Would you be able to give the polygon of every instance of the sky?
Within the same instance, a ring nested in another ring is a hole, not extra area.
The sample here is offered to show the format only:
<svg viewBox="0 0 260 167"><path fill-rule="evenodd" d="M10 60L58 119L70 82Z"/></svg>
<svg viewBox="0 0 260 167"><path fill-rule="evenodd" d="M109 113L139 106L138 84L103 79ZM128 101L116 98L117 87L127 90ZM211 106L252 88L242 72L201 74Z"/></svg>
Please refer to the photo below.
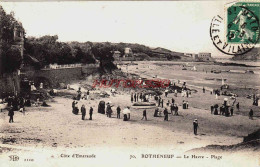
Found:
<svg viewBox="0 0 260 167"><path fill-rule="evenodd" d="M219 15L223 16L224 6L223 1L203 1L199 2L189 1L182 2L174 1L161 2L157 1L144 1L140 2L132 1L103 2L93 1L81 1L79 2L5 2L0 3L7 13L15 11L15 18L21 21L26 31L26 36L34 36L39 37L45 35L59 35L59 41L75 41L84 42L88 41L95 42L116 42L137 43L146 45L152 47L161 47L180 52L188 53L211 52L214 57L223 55L214 46L210 38L209 31L211 21L214 16Z"/></svg>

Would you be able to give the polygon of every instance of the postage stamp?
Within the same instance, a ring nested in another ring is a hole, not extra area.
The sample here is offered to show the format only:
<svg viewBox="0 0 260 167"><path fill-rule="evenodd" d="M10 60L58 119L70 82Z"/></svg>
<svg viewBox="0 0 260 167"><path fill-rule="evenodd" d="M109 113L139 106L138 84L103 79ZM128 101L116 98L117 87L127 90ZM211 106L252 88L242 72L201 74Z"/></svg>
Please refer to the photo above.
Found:
<svg viewBox="0 0 260 167"><path fill-rule="evenodd" d="M259 23L260 7L260 3L254 2L239 2L234 4L227 8L227 14L226 16L227 22L226 26L227 30L226 34L227 32L226 38L227 36L227 42L231 44L259 44Z"/></svg>
<svg viewBox="0 0 260 167"><path fill-rule="evenodd" d="M224 8L224 17L219 15L215 16L211 21L210 32L211 39L215 47L220 51L225 54L230 55L241 55L249 52L254 48L259 46L260 29L259 25L260 7L260 2L255 2L249 1L251 2L239 2L227 3Z"/></svg>

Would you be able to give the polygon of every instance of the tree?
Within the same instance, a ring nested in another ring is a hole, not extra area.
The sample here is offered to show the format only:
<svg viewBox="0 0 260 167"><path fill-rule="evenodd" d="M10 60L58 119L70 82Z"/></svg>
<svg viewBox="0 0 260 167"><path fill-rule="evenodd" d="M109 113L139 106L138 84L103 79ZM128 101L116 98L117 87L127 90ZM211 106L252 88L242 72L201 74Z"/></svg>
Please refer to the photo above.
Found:
<svg viewBox="0 0 260 167"><path fill-rule="evenodd" d="M0 74L12 72L20 68L21 62L21 55L20 48L15 46L16 45L14 39L14 28L18 28L22 31L24 32L24 30L21 24L16 21L12 15L7 15L1 5L0 8Z"/></svg>
<svg viewBox="0 0 260 167"><path fill-rule="evenodd" d="M22 58L20 50L21 49L17 46L11 46L6 52L3 56L2 58L3 62L3 71L7 73L13 72L18 69L19 69L22 62Z"/></svg>
<svg viewBox="0 0 260 167"><path fill-rule="evenodd" d="M39 60L42 65L42 66L51 64L55 63L60 64L85 63L86 64L90 63L94 63L97 61L96 60L91 50L92 43L88 42L84 43L75 42L71 42L67 43L58 41L58 35L52 36L47 35L39 38L32 37L28 37L25 41L25 46L26 54L27 54L34 57L38 60Z"/></svg>
<svg viewBox="0 0 260 167"><path fill-rule="evenodd" d="M114 66L112 62L114 61L113 54L114 49L115 51L115 46L111 45L111 44L107 42L105 43L98 43L94 45L93 44L92 51L96 58L100 60L100 68L103 69L105 68L103 67L114 68Z"/></svg>
<svg viewBox="0 0 260 167"><path fill-rule="evenodd" d="M91 42L80 43L78 42L70 42L69 45L70 46L72 50L72 54L76 61L79 62L83 63L84 64L95 63L96 61L96 60L91 50L91 49L93 45Z"/></svg>

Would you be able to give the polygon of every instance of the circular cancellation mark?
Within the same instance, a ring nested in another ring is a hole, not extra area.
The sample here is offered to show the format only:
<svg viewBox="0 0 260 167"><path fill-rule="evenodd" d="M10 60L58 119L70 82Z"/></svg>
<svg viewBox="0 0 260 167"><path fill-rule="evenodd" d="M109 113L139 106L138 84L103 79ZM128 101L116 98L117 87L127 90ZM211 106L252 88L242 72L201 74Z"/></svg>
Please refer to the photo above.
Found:
<svg viewBox="0 0 260 167"><path fill-rule="evenodd" d="M231 22L229 22L227 29L227 33L221 32L221 26L225 25L224 24L223 21L224 22L223 18L219 16L220 15L214 17L211 22L210 31L210 36L213 43L216 48L223 53L229 55L241 55L246 53L252 50L258 42L260 33L259 20L257 16L251 11L244 6L237 6L238 9L239 7L239 11L235 17L233 17ZM222 39L221 34L222 33L225 35ZM230 14L230 10L229 13L227 14Z"/></svg>

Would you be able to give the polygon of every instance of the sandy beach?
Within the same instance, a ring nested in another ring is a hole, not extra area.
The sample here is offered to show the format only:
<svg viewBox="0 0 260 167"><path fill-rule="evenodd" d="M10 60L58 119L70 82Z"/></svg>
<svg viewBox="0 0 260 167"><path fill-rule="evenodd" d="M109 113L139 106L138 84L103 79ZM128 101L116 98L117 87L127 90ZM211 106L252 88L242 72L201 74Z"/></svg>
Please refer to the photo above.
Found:
<svg viewBox="0 0 260 167"><path fill-rule="evenodd" d="M113 148L113 150L121 149L128 150L155 150L168 151L181 154L193 149L204 147L208 145L233 145L242 142L244 137L255 131L259 128L259 112L257 109L253 121L248 118L247 111L252 100L241 97L237 98L241 105L241 110L235 109L232 117L211 114L209 106L213 103L221 104L226 96L221 96L217 99L207 91L204 94L199 88L197 93L192 94L189 98L179 96L175 98L173 92L166 97L162 95L166 106L170 112L170 108L165 103L172 98L174 98L179 107L179 116L174 116L169 113L169 121L164 121L163 116L159 117L153 117L155 107L147 108L147 121L141 120L143 109L132 107L130 95L130 90L118 91L117 94L105 98L99 97L95 97L95 99L79 100L79 106L85 104L87 111L86 120L81 120L81 113L75 116L72 112L72 99L67 96L57 96L47 103L51 106L49 107L27 107L25 114L19 112L15 112L14 123L8 123L8 113L5 109L0 115L0 124L2 125L0 131L2 152L8 151L8 148L15 152L20 150L25 151L45 150L48 158L50 150L62 150L66 152L73 152L72 149L79 150L85 148L93 151L99 148ZM109 118L104 114L97 113L98 104L101 100L112 103L113 117ZM130 105L131 115L131 120L124 122L121 115L121 119L116 118L116 106L120 106L122 110L126 107ZM76 88L85 84L91 85L91 81L84 81L76 82L74 86L75 90L57 90L60 92L76 94ZM199 121L198 135L193 135L193 127L192 123L195 118ZM90 97L94 98L94 94L99 92L104 91L110 94L110 88L99 88L91 92ZM251 157L260 152L256 152L251 147L247 152L245 157ZM88 120L89 116L88 114L90 106L94 108L93 120ZM182 100L189 101L189 109L182 109ZM243 151L234 153L235 154L243 154ZM149 101L157 103L153 98ZM163 111L161 106L159 110ZM222 155L227 153L223 151Z"/></svg>

